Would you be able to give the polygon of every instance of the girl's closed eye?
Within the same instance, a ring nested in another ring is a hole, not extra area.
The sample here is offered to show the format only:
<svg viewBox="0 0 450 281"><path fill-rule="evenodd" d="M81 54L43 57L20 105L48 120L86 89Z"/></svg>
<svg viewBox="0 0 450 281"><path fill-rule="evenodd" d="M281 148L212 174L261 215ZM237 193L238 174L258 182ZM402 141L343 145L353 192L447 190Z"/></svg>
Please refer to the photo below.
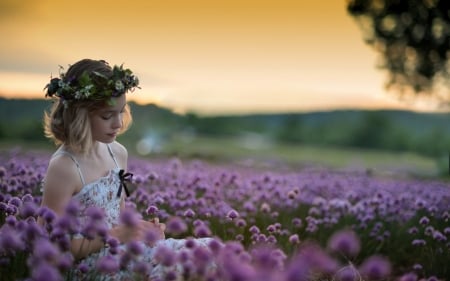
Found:
<svg viewBox="0 0 450 281"><path fill-rule="evenodd" d="M107 114L109 115L101 115L101 118L104 120L108 120L112 118L112 114Z"/></svg>

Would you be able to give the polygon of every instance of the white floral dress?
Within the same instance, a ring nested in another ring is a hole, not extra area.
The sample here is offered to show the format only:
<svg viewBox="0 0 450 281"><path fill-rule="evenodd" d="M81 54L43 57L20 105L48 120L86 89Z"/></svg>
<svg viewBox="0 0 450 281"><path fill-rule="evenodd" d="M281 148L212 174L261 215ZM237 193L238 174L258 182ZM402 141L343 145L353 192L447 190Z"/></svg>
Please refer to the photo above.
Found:
<svg viewBox="0 0 450 281"><path fill-rule="evenodd" d="M120 262L120 254L112 255L108 247L102 248L99 252L93 253L78 262L75 268L68 273L67 279L72 280L159 280L170 270L172 275L175 271L179 281L183 268L178 264L174 264L170 267L164 266L157 262L154 257L158 247L175 251L179 251L187 247L185 239L170 239L159 240L153 248L142 242L138 242L142 253L128 264L126 268L112 274L105 275L101 275L97 268L99 260L107 256L117 260L114 262ZM121 185L121 180L119 175L120 169L114 156L108 145L110 153L116 164L116 168L109 171L108 175L104 176L93 182L85 184L79 165L74 156L64 151L58 152L69 155L77 165L81 179L84 185L81 191L72 197L78 202L80 214L85 214L87 209L92 206L100 208L104 211L106 226L108 229L119 223L120 205L122 196L118 196L118 191ZM212 238L199 238L194 241L195 245L207 247ZM87 215L81 215L80 220L81 226L89 221ZM127 252L127 245L118 245L119 252ZM137 275L136 271L143 273L142 267L146 271L144 279L142 275ZM74 238L80 238L84 237L81 233L73 235ZM140 270L135 268L140 266Z"/></svg>

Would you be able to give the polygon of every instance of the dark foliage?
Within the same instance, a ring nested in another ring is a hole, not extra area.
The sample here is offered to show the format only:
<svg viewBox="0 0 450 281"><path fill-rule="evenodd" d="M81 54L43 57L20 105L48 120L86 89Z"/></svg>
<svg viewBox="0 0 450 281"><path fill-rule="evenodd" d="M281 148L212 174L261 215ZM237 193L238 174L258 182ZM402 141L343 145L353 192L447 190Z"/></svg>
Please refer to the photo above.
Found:
<svg viewBox="0 0 450 281"><path fill-rule="evenodd" d="M450 37L450 0L413 0L409 1L399 0L350 0L347 7L349 13L356 18L362 29L366 42L381 54L380 67L387 70L390 74L387 83L388 88L395 88L396 92L402 95L411 93L435 97L446 105L450 105L450 93L444 89L450 89L449 77Z"/></svg>

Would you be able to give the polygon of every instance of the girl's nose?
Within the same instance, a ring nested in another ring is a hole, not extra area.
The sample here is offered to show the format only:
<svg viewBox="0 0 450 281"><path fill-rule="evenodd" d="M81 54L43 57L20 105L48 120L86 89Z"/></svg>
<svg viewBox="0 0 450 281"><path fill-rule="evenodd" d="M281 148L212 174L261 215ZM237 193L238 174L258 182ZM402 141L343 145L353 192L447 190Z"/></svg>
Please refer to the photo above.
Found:
<svg viewBox="0 0 450 281"><path fill-rule="evenodd" d="M117 129L115 128L121 128L122 126L122 116L121 115L117 116L115 119L114 117L113 127L113 128Z"/></svg>

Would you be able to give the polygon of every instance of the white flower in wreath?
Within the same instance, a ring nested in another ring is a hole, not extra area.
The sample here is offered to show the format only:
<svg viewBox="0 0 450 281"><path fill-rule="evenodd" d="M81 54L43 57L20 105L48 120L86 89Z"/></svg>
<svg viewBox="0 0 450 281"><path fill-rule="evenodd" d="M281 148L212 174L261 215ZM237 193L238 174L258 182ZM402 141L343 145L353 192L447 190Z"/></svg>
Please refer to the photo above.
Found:
<svg viewBox="0 0 450 281"><path fill-rule="evenodd" d="M115 89L118 91L122 91L126 88L125 87L122 81L121 80L117 80L116 82L115 80Z"/></svg>

